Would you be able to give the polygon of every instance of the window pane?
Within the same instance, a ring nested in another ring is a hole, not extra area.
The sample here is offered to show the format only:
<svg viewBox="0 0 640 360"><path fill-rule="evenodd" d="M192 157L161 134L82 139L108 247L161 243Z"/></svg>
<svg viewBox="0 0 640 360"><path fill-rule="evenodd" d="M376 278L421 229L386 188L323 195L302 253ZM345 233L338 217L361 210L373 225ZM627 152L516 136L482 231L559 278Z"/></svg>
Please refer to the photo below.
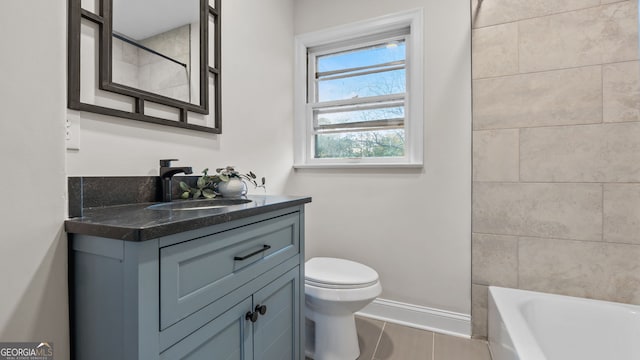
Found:
<svg viewBox="0 0 640 360"><path fill-rule="evenodd" d="M399 40L397 41L392 41L369 47L351 50L317 57L317 72L323 72L375 65L394 61L405 60L406 56L405 40Z"/></svg>
<svg viewBox="0 0 640 360"><path fill-rule="evenodd" d="M401 94L406 91L406 80L405 82L406 71L403 69L357 76L348 77L329 80L322 80L318 81L317 101L321 102L325 101L340 100L384 95Z"/></svg>
<svg viewBox="0 0 640 360"><path fill-rule="evenodd" d="M366 131L342 133L330 134L319 134L315 136L315 158L351 158L374 157L400 157L404 156L405 150L405 138L404 129L395 129L393 130L386 130Z"/></svg>
<svg viewBox="0 0 640 360"><path fill-rule="evenodd" d="M331 128L337 128L341 124L350 124L363 122L384 123L385 120L397 123L398 121L402 122L404 118L404 106L389 106L381 108L348 110L324 109L315 110L314 114L316 121L316 129L332 127L329 125L338 125Z"/></svg>

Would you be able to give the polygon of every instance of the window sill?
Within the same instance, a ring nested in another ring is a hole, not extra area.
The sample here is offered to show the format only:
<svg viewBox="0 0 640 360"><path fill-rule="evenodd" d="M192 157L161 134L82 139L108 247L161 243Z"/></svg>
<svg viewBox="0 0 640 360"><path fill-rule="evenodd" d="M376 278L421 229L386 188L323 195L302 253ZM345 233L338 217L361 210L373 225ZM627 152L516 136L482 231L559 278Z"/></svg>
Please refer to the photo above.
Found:
<svg viewBox="0 0 640 360"><path fill-rule="evenodd" d="M351 168L417 168L422 168L424 167L423 163L334 163L330 164L294 164L292 167L295 169L321 169L323 168L328 169Z"/></svg>

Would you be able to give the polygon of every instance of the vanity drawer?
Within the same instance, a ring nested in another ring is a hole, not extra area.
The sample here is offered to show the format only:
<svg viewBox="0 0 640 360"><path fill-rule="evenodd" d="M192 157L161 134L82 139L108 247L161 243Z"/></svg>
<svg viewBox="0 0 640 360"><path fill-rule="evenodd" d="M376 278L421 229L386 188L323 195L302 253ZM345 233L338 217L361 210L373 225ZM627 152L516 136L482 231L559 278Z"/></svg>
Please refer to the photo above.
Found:
<svg viewBox="0 0 640 360"><path fill-rule="evenodd" d="M169 246L160 249L160 328L163 330L207 305L287 259L299 253L299 212L275 218Z"/></svg>

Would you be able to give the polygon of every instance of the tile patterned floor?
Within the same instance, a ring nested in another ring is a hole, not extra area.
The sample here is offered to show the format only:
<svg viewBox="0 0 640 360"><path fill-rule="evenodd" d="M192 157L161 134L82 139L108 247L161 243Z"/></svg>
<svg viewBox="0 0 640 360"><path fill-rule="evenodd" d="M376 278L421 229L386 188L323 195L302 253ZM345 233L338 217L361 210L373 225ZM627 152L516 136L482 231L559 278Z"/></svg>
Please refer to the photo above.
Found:
<svg viewBox="0 0 640 360"><path fill-rule="evenodd" d="M356 317L356 322L361 352L361 356L357 360L492 360L486 342L478 340L472 340L440 334L362 317Z"/></svg>

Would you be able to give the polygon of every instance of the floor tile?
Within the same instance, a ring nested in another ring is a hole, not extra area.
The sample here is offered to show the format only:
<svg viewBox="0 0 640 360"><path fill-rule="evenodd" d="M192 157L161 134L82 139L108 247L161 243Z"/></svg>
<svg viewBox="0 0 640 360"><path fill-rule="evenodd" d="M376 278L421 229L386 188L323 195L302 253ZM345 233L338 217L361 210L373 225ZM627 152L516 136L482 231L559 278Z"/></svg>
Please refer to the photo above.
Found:
<svg viewBox="0 0 640 360"><path fill-rule="evenodd" d="M474 340L439 334L435 334L434 349L434 360L492 360L486 342L479 340Z"/></svg>
<svg viewBox="0 0 640 360"><path fill-rule="evenodd" d="M363 317L356 317L356 325L358 336L358 340L360 348L360 356L357 360L371 360L373 356L384 325L383 321L376 320Z"/></svg>
<svg viewBox="0 0 640 360"><path fill-rule="evenodd" d="M491 360L491 358L486 341L468 339L435 333L404 326L363 317L356 317L356 324L361 354L358 360ZM304 360L313 360L308 357Z"/></svg>
<svg viewBox="0 0 640 360"><path fill-rule="evenodd" d="M376 351L374 355L374 360L431 360L433 349L433 338L434 334L431 332L390 323L386 323Z"/></svg>

